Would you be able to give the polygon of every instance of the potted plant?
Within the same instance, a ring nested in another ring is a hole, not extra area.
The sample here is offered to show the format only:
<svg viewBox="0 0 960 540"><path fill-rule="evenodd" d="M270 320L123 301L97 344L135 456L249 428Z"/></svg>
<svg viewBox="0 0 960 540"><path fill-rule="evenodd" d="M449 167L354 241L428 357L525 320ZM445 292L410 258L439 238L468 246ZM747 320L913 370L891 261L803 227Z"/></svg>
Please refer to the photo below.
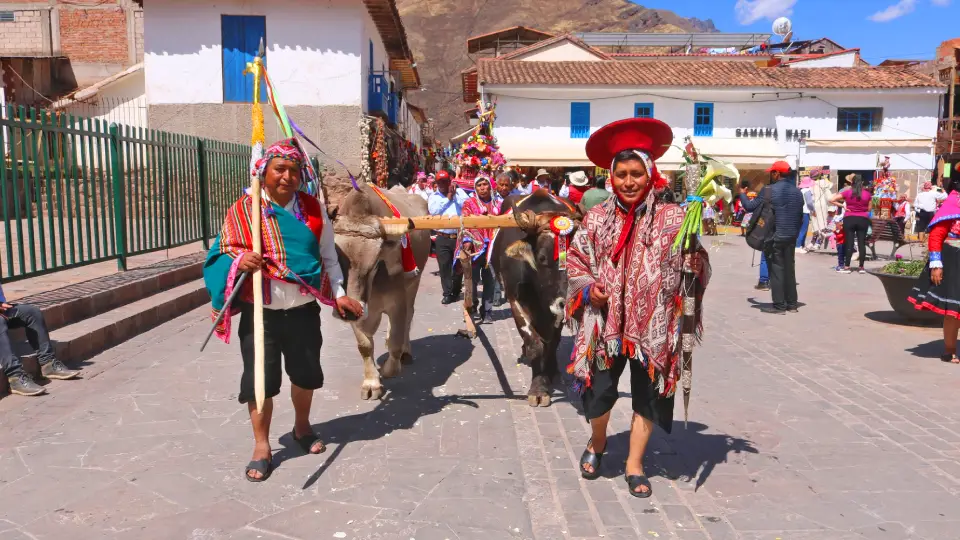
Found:
<svg viewBox="0 0 960 540"><path fill-rule="evenodd" d="M918 310L906 299L917 279L927 265L927 259L913 260L903 259L901 255L897 255L896 260L887 264L878 270L868 270L868 272L879 279L885 290L889 304L896 313L911 321L920 322L932 322L942 320L942 315L926 310Z"/></svg>

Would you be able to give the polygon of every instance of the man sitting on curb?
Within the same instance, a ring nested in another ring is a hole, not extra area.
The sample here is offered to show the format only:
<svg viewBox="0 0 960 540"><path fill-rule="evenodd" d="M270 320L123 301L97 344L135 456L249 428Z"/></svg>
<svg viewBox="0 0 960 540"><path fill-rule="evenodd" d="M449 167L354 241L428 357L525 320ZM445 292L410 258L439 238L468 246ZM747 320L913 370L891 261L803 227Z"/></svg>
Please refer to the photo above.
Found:
<svg viewBox="0 0 960 540"><path fill-rule="evenodd" d="M78 376L79 371L68 369L55 355L41 310L36 306L29 304L15 304L7 303L0 286L0 366L8 380L11 393L26 396L36 396L46 392L45 388L37 384L23 369L20 358L14 353L9 335L8 329L25 328L28 341L37 352L42 376L48 379L68 380Z"/></svg>

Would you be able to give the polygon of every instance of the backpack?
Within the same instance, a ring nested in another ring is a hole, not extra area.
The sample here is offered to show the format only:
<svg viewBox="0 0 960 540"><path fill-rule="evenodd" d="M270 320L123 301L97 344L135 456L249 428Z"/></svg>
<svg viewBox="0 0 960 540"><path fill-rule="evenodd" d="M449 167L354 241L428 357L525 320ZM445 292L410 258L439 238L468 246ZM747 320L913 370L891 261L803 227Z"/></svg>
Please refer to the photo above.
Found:
<svg viewBox="0 0 960 540"><path fill-rule="evenodd" d="M753 212L746 234L746 243L753 249L762 251L767 243L773 240L775 232L775 215L772 200L772 189L768 187L763 189L763 200L759 208Z"/></svg>

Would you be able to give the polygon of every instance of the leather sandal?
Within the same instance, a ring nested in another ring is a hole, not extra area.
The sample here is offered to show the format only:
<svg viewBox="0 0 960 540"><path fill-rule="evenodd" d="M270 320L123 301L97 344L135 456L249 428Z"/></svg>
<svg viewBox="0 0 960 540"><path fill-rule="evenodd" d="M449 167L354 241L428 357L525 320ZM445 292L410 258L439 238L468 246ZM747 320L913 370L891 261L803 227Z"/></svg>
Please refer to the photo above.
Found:
<svg viewBox="0 0 960 540"><path fill-rule="evenodd" d="M647 477L640 475L625 475L625 479L628 485L630 494L635 497L640 498L649 498L652 494L652 487ZM648 490L644 492L642 491L638 492L636 489L644 485Z"/></svg>
<svg viewBox="0 0 960 540"><path fill-rule="evenodd" d="M320 441L321 447L315 454L321 454L326 450L326 446L316 434L312 431L308 434L298 439L295 428L291 432L291 436L293 439L301 448L306 454L314 454L311 450L316 443Z"/></svg>
<svg viewBox="0 0 960 540"><path fill-rule="evenodd" d="M245 469L244 475L247 481L256 483L265 481L269 478L272 472L272 457L259 460L254 460L249 463ZM251 477L249 474L250 471L255 471L261 474L260 478Z"/></svg>
<svg viewBox="0 0 960 540"><path fill-rule="evenodd" d="M589 447L592 441L592 438L589 442L581 457L579 463L581 475L584 479L593 480L600 476L600 468L605 449L597 453L590 452ZM584 467L586 465L590 465L593 469L592 473L587 471Z"/></svg>

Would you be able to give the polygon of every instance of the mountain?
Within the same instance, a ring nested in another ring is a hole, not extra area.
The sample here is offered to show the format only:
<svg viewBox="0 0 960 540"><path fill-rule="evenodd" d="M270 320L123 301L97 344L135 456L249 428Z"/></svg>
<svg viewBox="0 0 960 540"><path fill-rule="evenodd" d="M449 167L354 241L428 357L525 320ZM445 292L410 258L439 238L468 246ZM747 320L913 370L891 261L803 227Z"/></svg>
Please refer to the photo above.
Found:
<svg viewBox="0 0 960 540"><path fill-rule="evenodd" d="M460 72L474 64L474 59L467 55L466 40L471 37L519 25L556 34L575 32L655 32L660 33L713 32L717 31L712 21L681 17L673 12L647 8L625 0L397 0L410 45L415 55L424 90L408 96L412 103L426 107L429 117L433 119L437 137L443 142L469 128L463 113L470 106L462 101Z"/></svg>

